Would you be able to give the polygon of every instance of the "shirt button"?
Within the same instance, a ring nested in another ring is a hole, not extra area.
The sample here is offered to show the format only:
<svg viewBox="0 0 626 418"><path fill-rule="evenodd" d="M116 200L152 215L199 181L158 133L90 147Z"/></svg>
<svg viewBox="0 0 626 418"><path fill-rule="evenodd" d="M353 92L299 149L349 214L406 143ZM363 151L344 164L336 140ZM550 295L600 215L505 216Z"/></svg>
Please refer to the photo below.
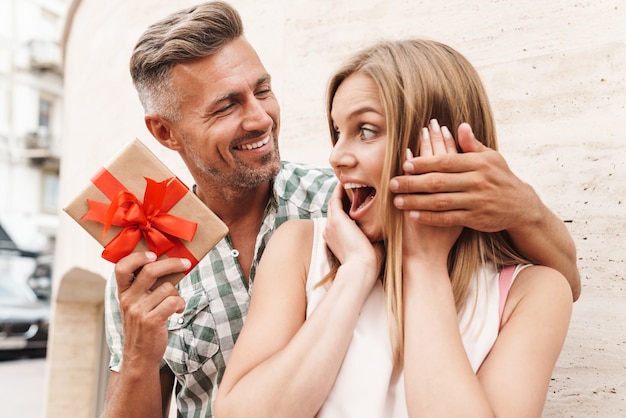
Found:
<svg viewBox="0 0 626 418"><path fill-rule="evenodd" d="M179 319L178 317L178 321L177 319L178 324L182 324L184 323L184 319L185 318L181 317Z"/></svg>
<svg viewBox="0 0 626 418"><path fill-rule="evenodd" d="M233 249L231 252L231 255L236 258L239 256L239 251L237 249Z"/></svg>

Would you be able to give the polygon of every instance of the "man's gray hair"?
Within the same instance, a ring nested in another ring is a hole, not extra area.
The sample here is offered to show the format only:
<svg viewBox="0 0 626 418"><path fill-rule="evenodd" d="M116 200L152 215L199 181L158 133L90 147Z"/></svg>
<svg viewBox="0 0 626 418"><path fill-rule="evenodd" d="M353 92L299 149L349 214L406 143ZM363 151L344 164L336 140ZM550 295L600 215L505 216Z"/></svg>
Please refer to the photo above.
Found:
<svg viewBox="0 0 626 418"><path fill-rule="evenodd" d="M171 86L170 74L173 67L177 64L208 56L216 52L230 41L243 36L243 25L239 13L227 3L219 1L211 1L178 11L148 27L139 39L131 56L130 65L131 76L146 114L154 113L174 122L181 117L178 110L179 97Z"/></svg>

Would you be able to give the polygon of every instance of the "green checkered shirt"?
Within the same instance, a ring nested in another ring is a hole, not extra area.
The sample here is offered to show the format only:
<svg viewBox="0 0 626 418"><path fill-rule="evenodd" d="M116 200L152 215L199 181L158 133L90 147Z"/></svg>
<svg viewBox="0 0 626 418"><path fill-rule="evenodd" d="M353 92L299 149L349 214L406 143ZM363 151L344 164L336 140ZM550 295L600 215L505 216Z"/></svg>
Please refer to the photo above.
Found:
<svg viewBox="0 0 626 418"><path fill-rule="evenodd" d="M169 342L160 366L170 368L177 378L176 392L178 417L211 417L217 387L223 376L227 361L242 327L248 308L251 290L244 279L228 235L216 245L178 285L179 292L186 301L185 313L172 315L168 320ZM255 254L250 277L252 283L259 260L271 235L279 225L289 219L306 219L326 216L326 202L337 183L331 169L321 169L283 161L282 168L274 182L274 194L266 209L263 222L256 240ZM123 341L122 326L115 279L108 281L105 302L105 317L107 340L111 352L110 369L118 372L121 366Z"/></svg>

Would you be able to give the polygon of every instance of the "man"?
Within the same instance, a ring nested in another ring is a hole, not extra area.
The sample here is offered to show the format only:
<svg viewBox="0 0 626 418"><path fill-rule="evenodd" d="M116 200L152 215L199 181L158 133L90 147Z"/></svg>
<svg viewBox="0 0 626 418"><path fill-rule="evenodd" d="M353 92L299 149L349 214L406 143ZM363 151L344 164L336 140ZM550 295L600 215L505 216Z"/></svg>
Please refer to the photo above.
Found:
<svg viewBox="0 0 626 418"><path fill-rule="evenodd" d="M271 88L271 79L251 45L245 40L239 14L224 2L209 2L175 13L148 28L138 42L131 58L131 73L145 111L146 127L161 144L179 153L196 182L195 193L229 226L229 234L175 287L167 283L149 291L156 279L164 274L188 270L188 260L167 259L154 262L154 253L134 253L119 261L115 268L116 280L109 282L106 303L107 339L111 349L111 375L104 417L147 417L166 416L175 380L179 416L212 417L212 404L229 355L245 318L256 267L271 233L286 219L324 216L325 203L336 183L330 171L280 161L278 146L280 110ZM391 181L399 208L410 210L418 223L467 225L480 230L508 230L514 243L532 259L561 271L569 279L576 299L580 288L574 246L564 225L543 205L532 189L512 174L499 154L480 146L468 131L462 137L467 153L451 159L432 159L430 164L407 168L410 173L425 175L399 177ZM522 197L525 207L516 204Z"/></svg>

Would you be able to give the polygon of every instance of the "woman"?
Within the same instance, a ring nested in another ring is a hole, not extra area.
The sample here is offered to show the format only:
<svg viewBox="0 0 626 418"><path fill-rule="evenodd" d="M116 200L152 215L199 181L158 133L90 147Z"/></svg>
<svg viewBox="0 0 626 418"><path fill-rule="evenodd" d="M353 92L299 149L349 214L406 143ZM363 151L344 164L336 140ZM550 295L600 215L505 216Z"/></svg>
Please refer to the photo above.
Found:
<svg viewBox="0 0 626 418"><path fill-rule="evenodd" d="M571 312L571 292L565 279L556 270L533 265L514 249L506 233L483 233L460 227L427 227L412 221L393 207L387 185L392 178L401 173L404 158L418 151L422 160L457 152L458 146L446 126L454 128L459 141L473 140L473 131L490 148L496 149L495 127L487 97L475 69L459 53L442 43L418 40L379 43L357 54L331 79L327 103L329 123L334 147L329 160L340 182L329 204L328 220L290 221L278 229L267 247L257 273L248 317L231 357L217 397L216 415L220 417L248 416L297 417L540 416L553 369L565 338Z"/></svg>

